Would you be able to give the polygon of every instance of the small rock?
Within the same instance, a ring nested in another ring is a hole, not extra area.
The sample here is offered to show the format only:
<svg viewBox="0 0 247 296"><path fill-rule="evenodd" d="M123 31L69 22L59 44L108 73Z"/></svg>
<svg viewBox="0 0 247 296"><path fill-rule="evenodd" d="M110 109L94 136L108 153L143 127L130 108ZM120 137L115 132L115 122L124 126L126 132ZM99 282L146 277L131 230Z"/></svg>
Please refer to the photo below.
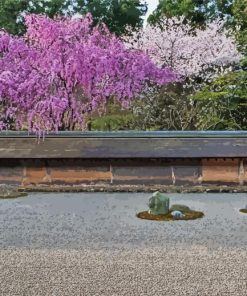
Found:
<svg viewBox="0 0 247 296"><path fill-rule="evenodd" d="M170 213L172 214L171 215L176 219L182 219L185 215L180 211L174 211Z"/></svg>

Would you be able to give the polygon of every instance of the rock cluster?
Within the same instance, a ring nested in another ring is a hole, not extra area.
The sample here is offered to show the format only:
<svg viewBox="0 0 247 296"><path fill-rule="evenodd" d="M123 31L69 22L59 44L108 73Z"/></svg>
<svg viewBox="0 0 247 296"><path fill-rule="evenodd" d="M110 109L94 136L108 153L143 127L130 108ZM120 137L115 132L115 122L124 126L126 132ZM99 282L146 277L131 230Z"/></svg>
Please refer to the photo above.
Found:
<svg viewBox="0 0 247 296"><path fill-rule="evenodd" d="M181 219L182 220L188 220L195 219L203 217L204 214L201 212L191 210L188 206L183 205L179 204L175 204L170 207L169 206L170 201L169 198L158 191L154 192L156 193L153 193L149 200L148 207L149 205L149 211L147 212L142 212L138 214L137 213L137 217L144 219L155 220L159 220L168 221L176 219L177 220Z"/></svg>

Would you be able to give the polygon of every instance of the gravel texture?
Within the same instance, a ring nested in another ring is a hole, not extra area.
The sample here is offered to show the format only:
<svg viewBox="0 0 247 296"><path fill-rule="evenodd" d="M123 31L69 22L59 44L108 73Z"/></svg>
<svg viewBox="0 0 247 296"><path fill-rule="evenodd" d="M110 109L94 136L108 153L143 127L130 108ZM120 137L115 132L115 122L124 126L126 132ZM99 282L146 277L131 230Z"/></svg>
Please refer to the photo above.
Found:
<svg viewBox="0 0 247 296"><path fill-rule="evenodd" d="M218 295L246 296L247 286L247 267L246 252L238 250L227 250L223 249L211 251L204 247L194 246L189 249L182 249L166 250L166 248L149 248L129 250L90 250L86 249L80 250L9 250L1 251L0 256L1 260L0 275L1 286L0 291L2 295L21 295L25 296L52 295L56 296L61 295L65 296L80 295L104 295L108 296L115 295L154 295L158 296L169 295L207 295L211 296Z"/></svg>
<svg viewBox="0 0 247 296"><path fill-rule="evenodd" d="M221 247L247 247L247 215L239 212L247 203L247 194L167 194L170 198L170 204L185 204L193 210L203 211L206 217L192 221L181 221L161 222L138 219L135 214L148 209L147 205L150 194L144 193L116 193L112 194L102 193L34 193L26 197L13 200L0 200L0 249L9 247L48 248L113 248L158 247L180 245L182 247L194 244L212 248Z"/></svg>
<svg viewBox="0 0 247 296"><path fill-rule="evenodd" d="M80 193L49 194L35 193L19 199L0 201L0 296L29 296L104 295L108 296L137 295L192 295L247 296L247 214L239 214L239 208L243 208L247 203L246 194L169 194L171 204L176 203L188 205L192 209L205 212L205 218L192 221L174 221L168 222L146 221L136 218L136 213L147 209L147 199L151 195L138 193L134 194L122 193L111 194L103 193Z"/></svg>

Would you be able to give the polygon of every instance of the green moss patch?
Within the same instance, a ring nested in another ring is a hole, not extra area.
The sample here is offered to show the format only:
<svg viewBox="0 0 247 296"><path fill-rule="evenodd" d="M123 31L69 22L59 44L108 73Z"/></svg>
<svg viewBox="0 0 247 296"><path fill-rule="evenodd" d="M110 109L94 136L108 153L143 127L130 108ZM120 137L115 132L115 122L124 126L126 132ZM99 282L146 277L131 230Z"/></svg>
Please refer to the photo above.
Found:
<svg viewBox="0 0 247 296"><path fill-rule="evenodd" d="M246 208L244 209L243 209L238 210L242 213L246 213L247 215L247 209Z"/></svg>
<svg viewBox="0 0 247 296"><path fill-rule="evenodd" d="M195 211L185 212L182 214L186 215L182 218L180 219L175 219L171 214L171 212L165 215L157 215L149 214L148 211L145 211L138 213L136 216L141 219L151 220L160 221L165 221L184 220L192 220L196 219L201 218L205 215L204 214L203 212Z"/></svg>
<svg viewBox="0 0 247 296"><path fill-rule="evenodd" d="M0 199L13 199L15 198L27 196L28 194L24 192L12 192L11 194L7 195L0 195Z"/></svg>

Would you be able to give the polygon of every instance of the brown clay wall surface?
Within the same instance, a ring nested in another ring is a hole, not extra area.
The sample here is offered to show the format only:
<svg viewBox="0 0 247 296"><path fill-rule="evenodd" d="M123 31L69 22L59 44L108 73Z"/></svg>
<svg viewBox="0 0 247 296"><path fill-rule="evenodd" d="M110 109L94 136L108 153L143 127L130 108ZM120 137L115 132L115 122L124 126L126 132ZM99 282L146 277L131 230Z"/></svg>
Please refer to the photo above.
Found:
<svg viewBox="0 0 247 296"><path fill-rule="evenodd" d="M0 183L14 184L23 186L50 185L93 185L97 184L104 185L158 185L205 185L209 184L230 185L247 185L246 175L247 175L246 166L241 165L247 161L244 159L220 159L108 159L108 160L94 159L0 159Z"/></svg>

